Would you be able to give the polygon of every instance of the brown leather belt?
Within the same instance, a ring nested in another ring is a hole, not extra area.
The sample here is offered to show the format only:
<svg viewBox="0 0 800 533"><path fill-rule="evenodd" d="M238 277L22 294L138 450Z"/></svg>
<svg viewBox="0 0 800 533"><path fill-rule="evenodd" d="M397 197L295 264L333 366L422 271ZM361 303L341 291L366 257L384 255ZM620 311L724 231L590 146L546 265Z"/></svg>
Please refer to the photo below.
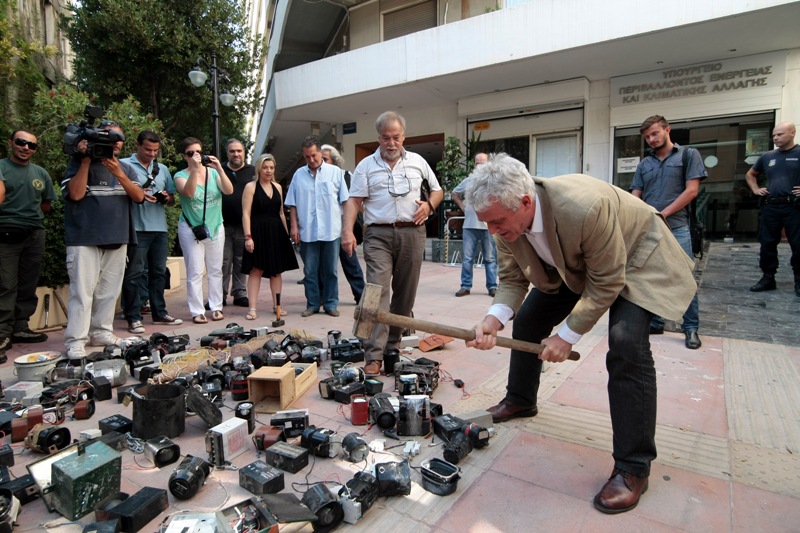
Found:
<svg viewBox="0 0 800 533"><path fill-rule="evenodd" d="M395 221L397 222L382 224L372 224L369 226L382 227L392 227L397 228L417 226L414 222L400 221Z"/></svg>

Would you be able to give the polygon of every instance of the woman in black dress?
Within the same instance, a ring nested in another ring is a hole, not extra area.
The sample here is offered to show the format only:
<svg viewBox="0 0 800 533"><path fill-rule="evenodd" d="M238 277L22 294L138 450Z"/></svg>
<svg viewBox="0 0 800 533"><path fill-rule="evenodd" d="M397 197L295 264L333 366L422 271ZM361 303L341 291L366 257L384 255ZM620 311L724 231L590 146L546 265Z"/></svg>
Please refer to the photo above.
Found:
<svg viewBox="0 0 800 533"><path fill-rule="evenodd" d="M257 318L257 303L262 277L269 277L273 303L273 313L280 310L280 296L282 285L281 273L298 268L294 249L289 238L283 206L283 195L281 186L274 181L275 159L271 154L262 154L255 163L257 179L247 184L244 190L242 199L243 213L242 219L245 236L245 248L242 260L242 273L248 275L248 298L251 306L246 317L249 321ZM283 316L287 313L280 311Z"/></svg>

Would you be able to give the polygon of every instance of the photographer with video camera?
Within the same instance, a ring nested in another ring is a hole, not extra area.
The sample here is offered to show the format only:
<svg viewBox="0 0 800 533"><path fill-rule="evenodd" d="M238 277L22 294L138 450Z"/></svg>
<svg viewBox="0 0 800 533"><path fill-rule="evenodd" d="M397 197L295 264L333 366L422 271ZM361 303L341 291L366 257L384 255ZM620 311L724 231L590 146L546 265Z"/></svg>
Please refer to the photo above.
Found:
<svg viewBox="0 0 800 533"><path fill-rule="evenodd" d="M128 245L137 243L133 220L133 202L141 204L144 200L144 192L136 181L136 172L128 164L117 159L125 138L119 125L112 121L103 121L98 128L91 127L92 121L102 115L102 109L87 107L88 123L68 127L64 140L64 151L71 155L61 186L64 203L66 261L70 282L68 313L69 320L65 333L65 345L69 359L81 359L86 356L85 345L90 342L100 346L119 345L120 339L113 334L113 323L116 301L121 291Z"/></svg>
<svg viewBox="0 0 800 533"><path fill-rule="evenodd" d="M157 160L162 140L158 134L151 130L143 130L137 137L136 152L125 160L137 173L137 182L143 187L145 201L134 208L134 220L138 243L128 247L128 262L123 282L122 303L124 317L127 321L129 333L143 334L145 329L142 323L142 303L150 301L153 325L180 325L183 321L167 314L164 292L166 284L166 266L168 254L167 224L165 207L174 204L175 185L168 168Z"/></svg>
<svg viewBox="0 0 800 533"><path fill-rule="evenodd" d="M207 273L208 283L208 302L212 315L212 320L223 320L222 266L225 238L221 206L221 196L233 193L233 186L217 158L212 155L204 155L201 140L189 136L181 142L179 148L188 167L176 173L174 179L176 188L181 195L182 214L178 224L178 236L187 270L187 297L189 309L196 324L207 323L203 299L202 282L204 265Z"/></svg>

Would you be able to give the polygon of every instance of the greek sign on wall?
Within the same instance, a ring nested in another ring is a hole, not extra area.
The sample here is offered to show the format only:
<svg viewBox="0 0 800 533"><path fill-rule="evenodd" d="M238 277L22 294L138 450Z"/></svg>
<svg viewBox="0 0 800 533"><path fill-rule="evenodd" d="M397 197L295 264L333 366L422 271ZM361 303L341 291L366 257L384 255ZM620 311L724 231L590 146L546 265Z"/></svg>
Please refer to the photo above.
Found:
<svg viewBox="0 0 800 533"><path fill-rule="evenodd" d="M745 91L767 87L779 87L784 84L786 55L785 51L770 53L668 68L634 75L611 78L611 107L615 107L682 98L724 94Z"/></svg>

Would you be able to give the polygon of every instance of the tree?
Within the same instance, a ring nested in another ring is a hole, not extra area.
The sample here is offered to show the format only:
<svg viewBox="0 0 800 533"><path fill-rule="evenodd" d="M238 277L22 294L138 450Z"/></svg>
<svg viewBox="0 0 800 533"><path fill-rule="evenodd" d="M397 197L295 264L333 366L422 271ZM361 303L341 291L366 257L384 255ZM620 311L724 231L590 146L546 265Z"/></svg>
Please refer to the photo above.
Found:
<svg viewBox="0 0 800 533"><path fill-rule="evenodd" d="M9 0L0 0L0 81L0 138L0 158L9 155L5 141L11 132L25 123L26 116L21 116L30 110L33 96L37 89L46 86L46 81L41 69L46 57L54 55L57 51L51 46L45 46L40 42L26 36L17 17L16 3Z"/></svg>
<svg viewBox="0 0 800 533"><path fill-rule="evenodd" d="M147 111L164 124L163 133L175 139L194 136L209 142L211 137L211 90L197 89L189 82L187 74L201 56L209 61L213 51L217 54L218 62L229 74L228 90L238 97L234 108L225 108L221 114L222 139L243 134L245 117L254 111L261 97L251 89L256 86L253 76L263 51L260 35L255 41L249 35L242 7L237 0L206 0L202 2L187 2L183 0L82 0L73 7L72 16L62 21L76 55L74 69L78 85L97 94L101 104L107 105L131 95L143 105Z"/></svg>

